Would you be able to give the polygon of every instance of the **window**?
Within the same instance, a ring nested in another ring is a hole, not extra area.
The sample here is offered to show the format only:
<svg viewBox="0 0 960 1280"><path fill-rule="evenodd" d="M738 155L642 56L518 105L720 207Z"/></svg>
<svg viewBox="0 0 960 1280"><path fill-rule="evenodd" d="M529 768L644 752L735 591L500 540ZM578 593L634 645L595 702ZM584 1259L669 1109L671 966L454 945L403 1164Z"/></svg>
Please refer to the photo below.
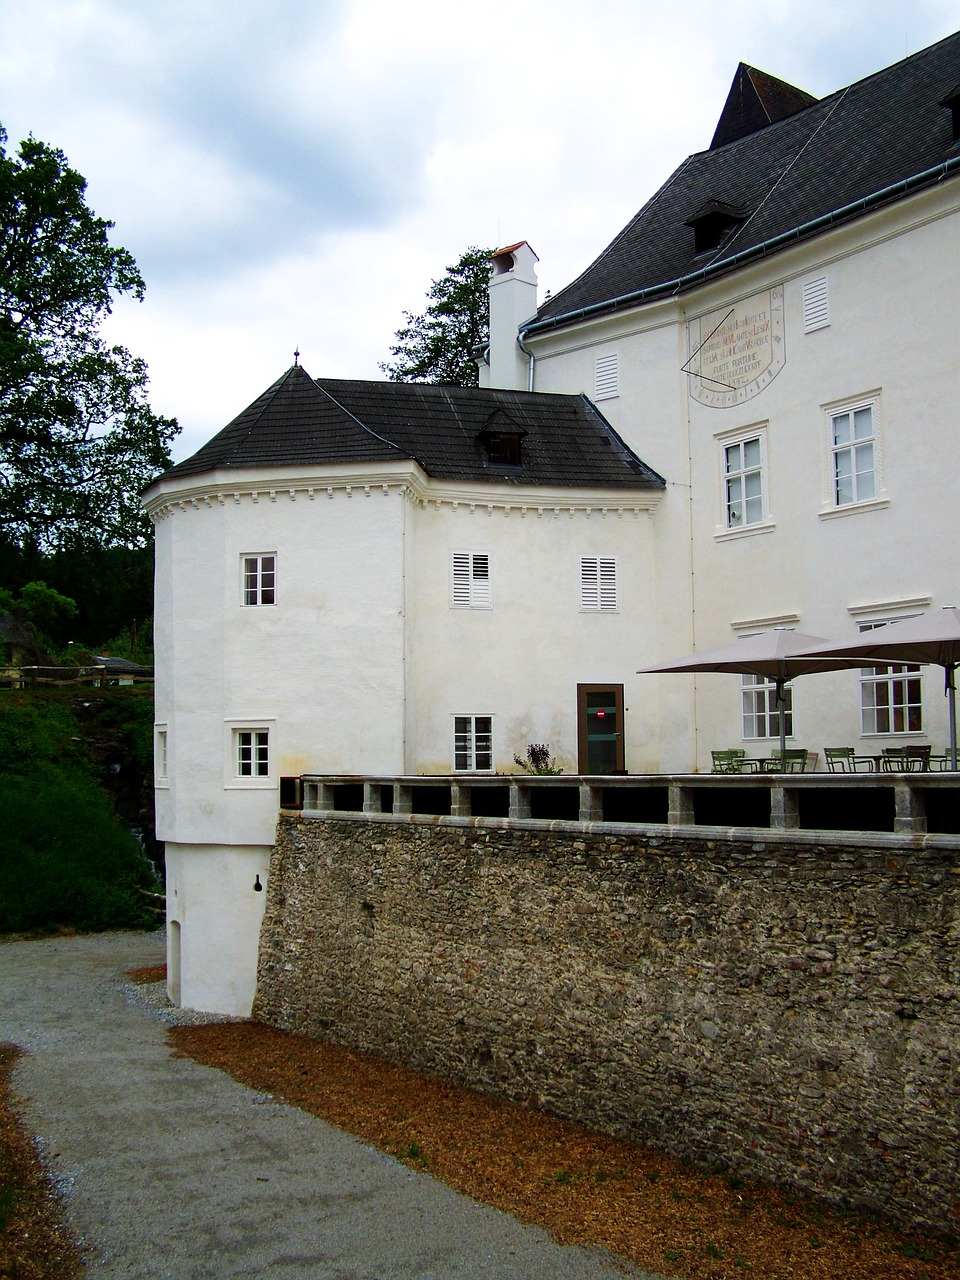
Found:
<svg viewBox="0 0 960 1280"><path fill-rule="evenodd" d="M454 771L492 771L492 717L488 715L456 715L454 719Z"/></svg>
<svg viewBox="0 0 960 1280"><path fill-rule="evenodd" d="M756 434L722 445L724 520L726 529L738 529L762 522L764 518L763 474L763 435Z"/></svg>
<svg viewBox="0 0 960 1280"><path fill-rule="evenodd" d="M242 604L250 606L276 604L276 555L246 555L242 557Z"/></svg>
<svg viewBox="0 0 960 1280"><path fill-rule="evenodd" d="M832 494L833 506L840 507L873 500L877 498L877 444L874 403L866 403L830 413L830 435Z"/></svg>
<svg viewBox="0 0 960 1280"><path fill-rule="evenodd" d="M920 667L913 664L888 664L861 670L860 682L861 698L861 731L864 736L917 733L922 732L922 708ZM884 619L860 624L860 632L869 631L893 619Z"/></svg>
<svg viewBox="0 0 960 1280"><path fill-rule="evenodd" d="M776 684L763 677L743 674L741 696L743 732L743 739L778 739L780 735L780 717L776 699ZM792 717L792 689L788 684L783 691L784 700L785 736L791 736L793 732Z"/></svg>
<svg viewBox="0 0 960 1280"><path fill-rule="evenodd" d="M618 607L617 574L617 560L612 557L580 557L580 607L582 611L616 611Z"/></svg>
<svg viewBox="0 0 960 1280"><path fill-rule="evenodd" d="M803 327L806 334L830 325L829 297L827 276L823 276L805 282L802 286Z"/></svg>
<svg viewBox="0 0 960 1280"><path fill-rule="evenodd" d="M236 777L241 778L265 778L269 776L269 731L265 729L241 729L235 731L236 761Z"/></svg>
<svg viewBox="0 0 960 1280"><path fill-rule="evenodd" d="M155 781L157 785L168 783L168 733L167 728L158 726L155 731Z"/></svg>
<svg viewBox="0 0 960 1280"><path fill-rule="evenodd" d="M490 568L488 553L456 551L452 553L451 570L451 607L460 608L491 609Z"/></svg>
<svg viewBox="0 0 960 1280"><path fill-rule="evenodd" d="M619 383L618 352L613 352L596 358L595 365L595 377L594 398L598 400L619 396Z"/></svg>

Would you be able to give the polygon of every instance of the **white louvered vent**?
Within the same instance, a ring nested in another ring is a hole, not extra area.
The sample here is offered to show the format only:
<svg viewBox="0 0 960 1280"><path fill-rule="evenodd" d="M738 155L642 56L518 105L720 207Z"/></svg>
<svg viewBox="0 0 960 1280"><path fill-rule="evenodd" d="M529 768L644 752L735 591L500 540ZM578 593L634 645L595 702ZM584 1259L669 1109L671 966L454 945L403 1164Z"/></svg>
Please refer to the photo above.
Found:
<svg viewBox="0 0 960 1280"><path fill-rule="evenodd" d="M803 283L802 296L804 332L808 333L830 325L828 284L827 277L823 276Z"/></svg>
<svg viewBox="0 0 960 1280"><path fill-rule="evenodd" d="M619 395L619 381L618 352L596 357L595 368L595 378L594 399L600 399L613 397Z"/></svg>
<svg viewBox="0 0 960 1280"><path fill-rule="evenodd" d="M489 553L452 552L451 591L451 606L457 608L491 608Z"/></svg>
<svg viewBox="0 0 960 1280"><path fill-rule="evenodd" d="M614 557L580 557L581 610L594 611L618 610L617 575L617 563Z"/></svg>

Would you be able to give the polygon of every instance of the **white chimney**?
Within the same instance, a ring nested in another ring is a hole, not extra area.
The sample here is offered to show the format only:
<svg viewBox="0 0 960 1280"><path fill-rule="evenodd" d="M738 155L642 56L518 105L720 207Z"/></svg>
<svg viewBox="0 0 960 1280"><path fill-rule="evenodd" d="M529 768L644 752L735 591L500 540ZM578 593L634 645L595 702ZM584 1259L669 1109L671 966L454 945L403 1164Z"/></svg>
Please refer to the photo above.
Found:
<svg viewBox="0 0 960 1280"><path fill-rule="evenodd" d="M528 358L520 348L517 339L520 324L533 316L537 308L537 286L536 265L538 257L526 241L495 250L491 257L491 273L489 285L489 315L490 333L488 378L483 381L492 388L526 390L528 383Z"/></svg>

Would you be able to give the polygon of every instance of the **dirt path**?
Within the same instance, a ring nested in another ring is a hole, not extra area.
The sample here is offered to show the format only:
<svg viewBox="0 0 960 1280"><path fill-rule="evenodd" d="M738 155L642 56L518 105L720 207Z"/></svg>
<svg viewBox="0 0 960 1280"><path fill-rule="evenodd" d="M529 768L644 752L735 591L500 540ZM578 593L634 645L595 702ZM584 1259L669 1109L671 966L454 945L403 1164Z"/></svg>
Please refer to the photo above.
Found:
<svg viewBox="0 0 960 1280"><path fill-rule="evenodd" d="M87 1249L90 1280L227 1280L246 1276L282 1280L608 1280L624 1274L600 1253L560 1246L541 1230L522 1226L508 1215L476 1203L323 1122L170 1051L163 1016L151 1010L124 977L126 970L163 960L160 935L112 934L0 944L0 1038L25 1050L14 1070L14 1089L27 1099L26 1116L67 1199L68 1218Z"/></svg>

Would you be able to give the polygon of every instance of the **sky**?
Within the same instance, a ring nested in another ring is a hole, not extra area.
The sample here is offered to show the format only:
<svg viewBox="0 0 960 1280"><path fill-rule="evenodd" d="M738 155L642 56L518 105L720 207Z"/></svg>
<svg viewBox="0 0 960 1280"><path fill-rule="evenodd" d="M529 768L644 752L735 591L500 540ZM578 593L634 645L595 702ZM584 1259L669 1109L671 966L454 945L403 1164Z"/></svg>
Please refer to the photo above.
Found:
<svg viewBox="0 0 960 1280"><path fill-rule="evenodd" d="M180 420L174 458L188 457L291 366L295 348L312 376L378 378L405 310L421 312L429 285L471 245L493 247L527 239L539 257L540 296L560 289L585 269L688 154L706 148L741 59L821 97L960 29L960 0L776 0L736 5L704 0L489 0L480 6L442 0L101 0L0 0L0 118L11 151L28 133L62 150L87 181L90 208L115 224L111 239L133 253L147 283L146 301L120 300L103 333L149 363L153 409Z"/></svg>

